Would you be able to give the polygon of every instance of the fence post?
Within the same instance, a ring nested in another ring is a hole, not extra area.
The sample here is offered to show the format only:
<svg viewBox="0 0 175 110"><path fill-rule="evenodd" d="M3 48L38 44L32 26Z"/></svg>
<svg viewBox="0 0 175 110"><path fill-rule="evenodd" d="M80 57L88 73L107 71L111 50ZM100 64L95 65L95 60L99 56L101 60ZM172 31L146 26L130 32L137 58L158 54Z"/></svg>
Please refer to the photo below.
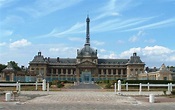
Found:
<svg viewBox="0 0 175 110"><path fill-rule="evenodd" d="M168 92L170 92L170 84L168 82Z"/></svg>
<svg viewBox="0 0 175 110"><path fill-rule="evenodd" d="M18 86L19 84L19 88L18 92L20 93L21 89L21 84L19 82Z"/></svg>
<svg viewBox="0 0 175 110"><path fill-rule="evenodd" d="M126 82L126 91L128 91L128 82Z"/></svg>
<svg viewBox="0 0 175 110"><path fill-rule="evenodd" d="M172 92L172 83L170 83L170 92Z"/></svg>
<svg viewBox="0 0 175 110"><path fill-rule="evenodd" d="M49 95L49 83L47 83L47 91Z"/></svg>
<svg viewBox="0 0 175 110"><path fill-rule="evenodd" d="M114 89L116 95L116 84L115 82Z"/></svg>
<svg viewBox="0 0 175 110"><path fill-rule="evenodd" d="M38 84L36 80L36 84L35 82L36 86L35 90L38 90Z"/></svg>
<svg viewBox="0 0 175 110"><path fill-rule="evenodd" d="M118 80L118 92L121 92L121 80Z"/></svg>
<svg viewBox="0 0 175 110"><path fill-rule="evenodd" d="M46 81L47 80L43 79L42 88L43 91L46 91Z"/></svg>
<svg viewBox="0 0 175 110"><path fill-rule="evenodd" d="M148 85L148 92L150 89L149 83L148 82L147 87Z"/></svg>
<svg viewBox="0 0 175 110"><path fill-rule="evenodd" d="M19 83L17 81L16 85L16 89L18 92L19 88Z"/></svg>
<svg viewBox="0 0 175 110"><path fill-rule="evenodd" d="M142 89L142 84L140 83L139 91L139 95L141 95Z"/></svg>

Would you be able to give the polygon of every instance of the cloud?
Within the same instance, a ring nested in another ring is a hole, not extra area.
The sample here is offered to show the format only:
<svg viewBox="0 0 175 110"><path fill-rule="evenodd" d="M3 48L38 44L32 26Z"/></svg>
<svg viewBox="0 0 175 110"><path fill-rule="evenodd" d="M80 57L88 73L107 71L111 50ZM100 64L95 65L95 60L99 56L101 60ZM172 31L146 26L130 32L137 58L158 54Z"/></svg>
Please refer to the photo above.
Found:
<svg viewBox="0 0 175 110"><path fill-rule="evenodd" d="M141 57L142 61L146 62L146 64L155 66L159 66L161 64L159 63L164 63L173 64L171 63L175 62L175 50L172 50L166 47L156 45L154 46L147 46L143 48L139 47L135 48L130 48L130 49L123 52L118 56L121 58L129 58L133 53L134 52L139 53L137 54Z"/></svg>
<svg viewBox="0 0 175 110"><path fill-rule="evenodd" d="M75 41L82 42L86 40L78 37L69 37L68 39L71 41Z"/></svg>
<svg viewBox="0 0 175 110"><path fill-rule="evenodd" d="M11 5L13 1L14 2L16 0L0 0L0 8L5 7L7 7Z"/></svg>
<svg viewBox="0 0 175 110"><path fill-rule="evenodd" d="M99 49L100 54L101 53L106 52L106 50L104 49Z"/></svg>
<svg viewBox="0 0 175 110"><path fill-rule="evenodd" d="M140 31L135 35L134 35L131 37L129 39L130 42L135 42L139 40L141 36L142 37L145 33L144 31Z"/></svg>
<svg viewBox="0 0 175 110"><path fill-rule="evenodd" d="M175 18L172 18L168 19L154 23L149 24L142 26L130 29L126 30L128 31L141 30L142 30L145 29L143 30L148 29L152 29L161 28L166 26L171 25L174 23L175 23Z"/></svg>
<svg viewBox="0 0 175 110"><path fill-rule="evenodd" d="M6 44L6 42L2 42L1 44L0 42L0 46L5 46Z"/></svg>
<svg viewBox="0 0 175 110"><path fill-rule="evenodd" d="M47 15L53 12L67 8L72 6L82 1L83 0L67 0L65 3L65 0L38 0L36 1L31 5L24 7L18 8L18 10L25 12L34 17L38 17Z"/></svg>
<svg viewBox="0 0 175 110"><path fill-rule="evenodd" d="M101 21L98 25L97 23L94 27L91 27L92 32L99 32L114 31L112 30L119 31L128 31L128 29L132 27L136 27L136 26L148 21L154 19L152 18L156 18L158 16L153 16L151 17L139 18L135 18L127 19L123 20L118 18L112 19L107 20L101 23Z"/></svg>
<svg viewBox="0 0 175 110"><path fill-rule="evenodd" d="M5 19L4 19L0 21L0 25L2 25L2 27L9 27L7 26L12 27L13 25L14 24L20 24L24 23L24 19L22 17L15 15L8 15L10 16L6 16Z"/></svg>
<svg viewBox="0 0 175 110"><path fill-rule="evenodd" d="M68 29L61 32L57 29L55 27L50 33L43 35L37 36L38 38L49 37L62 37L66 36L66 37L71 34L83 33L84 31L83 27L86 25L83 23L76 23L76 24L72 26Z"/></svg>
<svg viewBox="0 0 175 110"><path fill-rule="evenodd" d="M1 32L0 37L7 37L12 35L13 33L13 31L11 30L2 30L1 28L0 32L0 34Z"/></svg>
<svg viewBox="0 0 175 110"><path fill-rule="evenodd" d="M106 17L113 16L120 16L121 15L120 12L122 12L124 10L128 9L129 6L131 2L131 0L121 0L123 1L115 0L109 0L102 8L98 9L98 12L101 13L92 20L98 20Z"/></svg>
<svg viewBox="0 0 175 110"><path fill-rule="evenodd" d="M106 43L104 42L96 41L92 41L93 44L98 46L103 45Z"/></svg>
<svg viewBox="0 0 175 110"><path fill-rule="evenodd" d="M52 52L52 54L55 54L58 53L56 54L64 58L67 57L71 57L75 55L77 50L77 48L76 47L62 46L60 47L53 47L49 48L49 53Z"/></svg>
<svg viewBox="0 0 175 110"><path fill-rule="evenodd" d="M12 48L19 48L31 45L31 42L30 42L25 39L23 39L10 43L9 47Z"/></svg>
<svg viewBox="0 0 175 110"><path fill-rule="evenodd" d="M126 42L122 40L117 40L117 44L124 44Z"/></svg>
<svg viewBox="0 0 175 110"><path fill-rule="evenodd" d="M149 43L155 43L157 41L154 39L147 39L149 40L145 40L144 42Z"/></svg>

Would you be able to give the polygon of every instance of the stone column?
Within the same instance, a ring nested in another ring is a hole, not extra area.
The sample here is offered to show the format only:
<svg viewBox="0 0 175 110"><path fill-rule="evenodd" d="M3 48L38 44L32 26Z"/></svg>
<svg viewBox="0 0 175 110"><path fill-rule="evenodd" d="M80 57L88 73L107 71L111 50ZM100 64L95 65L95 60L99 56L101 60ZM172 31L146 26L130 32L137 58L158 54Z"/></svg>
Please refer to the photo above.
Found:
<svg viewBox="0 0 175 110"><path fill-rule="evenodd" d="M121 69L121 76L123 76L123 69Z"/></svg>
<svg viewBox="0 0 175 110"><path fill-rule="evenodd" d="M71 75L73 75L73 69L71 69Z"/></svg>
<svg viewBox="0 0 175 110"><path fill-rule="evenodd" d="M53 73L53 69L51 69L51 76Z"/></svg>
<svg viewBox="0 0 175 110"><path fill-rule="evenodd" d="M80 75L79 77L80 73L78 72L80 72L78 68L76 68L76 79L78 83L79 81L79 79Z"/></svg>
<svg viewBox="0 0 175 110"><path fill-rule="evenodd" d="M11 81L14 81L14 73L12 73L11 77Z"/></svg>
<svg viewBox="0 0 175 110"><path fill-rule="evenodd" d="M56 69L56 73L58 76L58 69Z"/></svg>
<svg viewBox="0 0 175 110"><path fill-rule="evenodd" d="M108 75L108 69L106 69L106 75Z"/></svg>
<svg viewBox="0 0 175 110"><path fill-rule="evenodd" d="M116 69L116 75L118 75L118 69Z"/></svg>
<svg viewBox="0 0 175 110"><path fill-rule="evenodd" d="M103 69L101 69L101 74L104 75Z"/></svg>
<svg viewBox="0 0 175 110"><path fill-rule="evenodd" d="M113 75L113 69L111 69L111 75Z"/></svg>
<svg viewBox="0 0 175 110"><path fill-rule="evenodd" d="M63 74L63 69L61 69L61 74Z"/></svg>
<svg viewBox="0 0 175 110"><path fill-rule="evenodd" d="M68 69L66 69L66 75L68 75Z"/></svg>

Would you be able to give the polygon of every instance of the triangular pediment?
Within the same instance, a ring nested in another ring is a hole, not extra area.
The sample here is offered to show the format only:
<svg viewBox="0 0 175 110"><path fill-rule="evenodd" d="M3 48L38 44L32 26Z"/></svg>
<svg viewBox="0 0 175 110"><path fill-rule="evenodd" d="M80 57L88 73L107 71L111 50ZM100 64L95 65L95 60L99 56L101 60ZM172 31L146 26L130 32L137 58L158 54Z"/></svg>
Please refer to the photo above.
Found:
<svg viewBox="0 0 175 110"><path fill-rule="evenodd" d="M80 63L79 62L78 66L96 66L96 64L92 62L88 61L84 61Z"/></svg>

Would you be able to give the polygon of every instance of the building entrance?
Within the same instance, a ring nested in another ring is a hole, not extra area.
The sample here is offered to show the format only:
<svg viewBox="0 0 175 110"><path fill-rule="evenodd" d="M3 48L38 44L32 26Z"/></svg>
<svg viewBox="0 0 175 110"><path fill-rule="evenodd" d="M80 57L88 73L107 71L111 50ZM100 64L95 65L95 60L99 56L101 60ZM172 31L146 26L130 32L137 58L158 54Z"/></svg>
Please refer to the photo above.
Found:
<svg viewBox="0 0 175 110"><path fill-rule="evenodd" d="M91 72L82 72L81 77L81 82L84 83L90 84L92 81L92 79Z"/></svg>

